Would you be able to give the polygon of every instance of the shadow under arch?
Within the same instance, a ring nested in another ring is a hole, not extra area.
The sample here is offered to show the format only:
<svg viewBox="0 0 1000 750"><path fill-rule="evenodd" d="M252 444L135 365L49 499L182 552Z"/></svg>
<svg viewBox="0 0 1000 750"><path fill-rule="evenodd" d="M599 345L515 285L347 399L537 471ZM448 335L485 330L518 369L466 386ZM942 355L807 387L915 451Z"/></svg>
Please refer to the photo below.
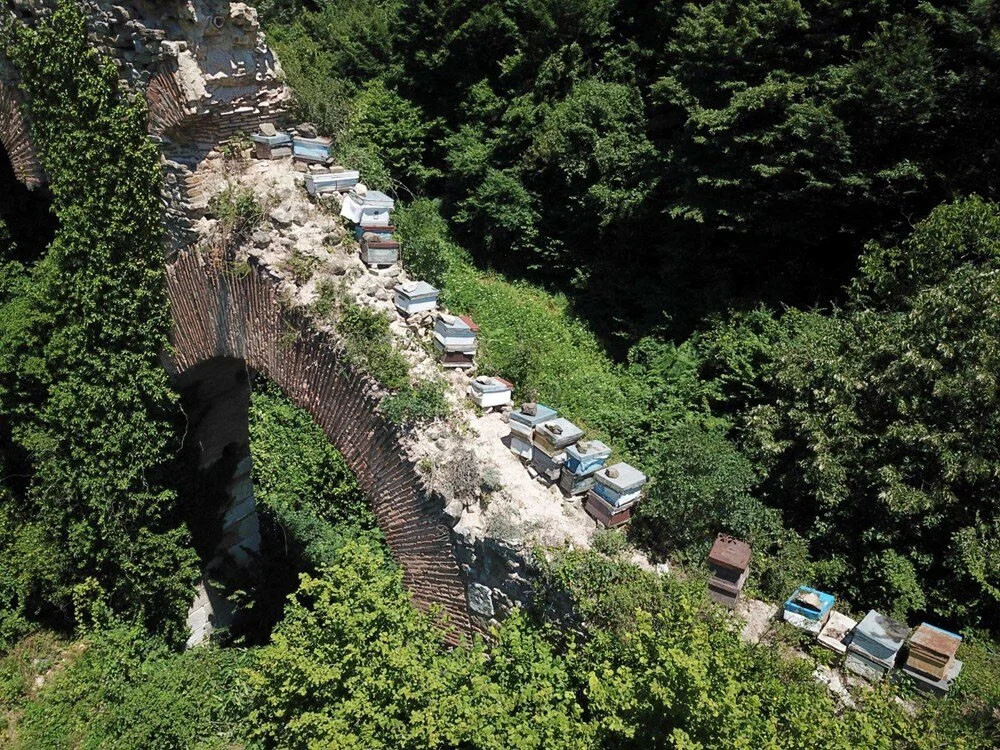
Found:
<svg viewBox="0 0 1000 750"><path fill-rule="evenodd" d="M184 382L186 373L208 361L242 361L245 366L273 381L293 403L309 412L354 473L373 510L392 553L403 569L405 582L415 605L425 610L438 607L448 618L447 640L452 643L474 631L466 605L465 587L439 500L430 493L405 450L402 431L378 413L378 389L371 377L349 365L335 337L312 328L304 318L284 311L273 280L255 266L246 274L235 274L195 250L187 250L167 266L167 285L173 320L170 351L164 353L165 366L176 382Z"/></svg>

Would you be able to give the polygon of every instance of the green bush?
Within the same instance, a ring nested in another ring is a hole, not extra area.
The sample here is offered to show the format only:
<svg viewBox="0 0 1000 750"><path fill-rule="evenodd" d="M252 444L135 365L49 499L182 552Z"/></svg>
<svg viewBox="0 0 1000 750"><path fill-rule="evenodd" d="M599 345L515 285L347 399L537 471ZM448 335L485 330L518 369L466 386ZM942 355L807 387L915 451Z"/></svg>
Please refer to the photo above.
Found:
<svg viewBox="0 0 1000 750"><path fill-rule="evenodd" d="M389 319L387 315L350 301L345 301L337 321L337 329L343 339L349 359L356 366L368 372L381 384L391 390L403 389L409 385L408 366L402 355L395 346L389 327Z"/></svg>
<svg viewBox="0 0 1000 750"><path fill-rule="evenodd" d="M81 645L67 650L66 662L47 682L38 697L28 702L16 730L13 747L33 750L111 747L133 750L196 748L222 750L242 740L244 721L243 694L238 685L238 672L246 657L239 650L198 649L177 655L134 628L117 626L89 635Z"/></svg>
<svg viewBox="0 0 1000 750"><path fill-rule="evenodd" d="M450 410L444 396L445 384L437 382L422 382L414 386L405 388L384 398L379 407L381 412L392 422L399 424L410 424L437 419L447 416Z"/></svg>

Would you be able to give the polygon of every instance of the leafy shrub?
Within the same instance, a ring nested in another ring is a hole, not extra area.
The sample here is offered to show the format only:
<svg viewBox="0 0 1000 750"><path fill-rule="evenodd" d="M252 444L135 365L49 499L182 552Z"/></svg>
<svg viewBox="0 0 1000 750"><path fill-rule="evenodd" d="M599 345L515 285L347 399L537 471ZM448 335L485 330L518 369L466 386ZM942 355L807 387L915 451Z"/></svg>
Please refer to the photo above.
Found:
<svg viewBox="0 0 1000 750"><path fill-rule="evenodd" d="M242 738L243 714L241 690L232 688L245 655L236 650L222 651L203 647L180 655L169 652L160 641L151 640L134 628L115 626L89 636L68 665L49 679L38 698L28 703L18 727L14 747L35 750L60 750L67 747L110 747L139 750L154 748L185 750L192 747L223 750Z"/></svg>
<svg viewBox="0 0 1000 750"><path fill-rule="evenodd" d="M224 189L209 200L209 211L219 222L219 241L222 248L231 251L245 243L263 220L266 214L266 208L258 199L253 189L230 182Z"/></svg>
<svg viewBox="0 0 1000 750"><path fill-rule="evenodd" d="M389 319L387 315L350 301L346 301L337 320L337 329L343 338L348 356L353 364L368 372L385 387L394 390L403 389L409 385L407 362L395 346L389 327Z"/></svg>
<svg viewBox="0 0 1000 750"><path fill-rule="evenodd" d="M392 422L399 424L409 424L433 420L447 416L450 410L444 396L444 384L437 382L421 382L414 386L409 386L384 398L379 407L381 412Z"/></svg>

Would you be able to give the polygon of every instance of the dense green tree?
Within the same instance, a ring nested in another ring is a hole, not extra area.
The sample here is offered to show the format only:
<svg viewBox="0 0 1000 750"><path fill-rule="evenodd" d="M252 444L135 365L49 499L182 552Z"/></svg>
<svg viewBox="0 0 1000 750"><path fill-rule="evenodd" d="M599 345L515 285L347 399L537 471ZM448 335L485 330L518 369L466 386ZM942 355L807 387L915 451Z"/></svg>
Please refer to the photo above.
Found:
<svg viewBox="0 0 1000 750"><path fill-rule="evenodd" d="M1000 234L1000 208L972 198L936 209L899 247L870 246L855 286L857 297L850 310L828 316L790 311L775 322L761 313L707 336L704 350L709 374L718 373L723 408L736 408L736 437L764 476L762 492L808 540L815 556L838 563L828 569L829 583L858 602L881 607L900 615L930 610L959 622L989 623L998 613L994 531L998 515L996 477L1000 475L995 374L1000 356L996 241Z"/></svg>

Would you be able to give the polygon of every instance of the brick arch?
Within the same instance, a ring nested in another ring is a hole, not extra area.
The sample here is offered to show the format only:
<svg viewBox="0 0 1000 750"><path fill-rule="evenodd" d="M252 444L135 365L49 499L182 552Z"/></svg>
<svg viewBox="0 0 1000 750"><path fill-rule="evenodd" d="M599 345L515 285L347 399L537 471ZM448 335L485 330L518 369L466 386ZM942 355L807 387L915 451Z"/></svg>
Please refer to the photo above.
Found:
<svg viewBox="0 0 1000 750"><path fill-rule="evenodd" d="M176 378L200 363L219 357L238 358L276 383L294 403L308 411L351 467L373 508L391 551L404 570L404 580L415 604L425 610L438 605L454 627L447 637L452 642L472 630L465 597L465 590L447 526L443 522L440 501L434 499L402 447L400 429L385 421L376 410L378 401L371 378L348 365L334 337L314 329L282 310L274 282L256 267L243 276L224 271L195 250L187 250L167 267L168 289L173 318L172 349L166 356L168 369Z"/></svg>
<svg viewBox="0 0 1000 750"><path fill-rule="evenodd" d="M47 180L35 154L31 140L29 123L26 115L22 97L17 87L15 74L8 64L0 57L0 141L8 156L17 179L31 189L35 189L44 185Z"/></svg>

